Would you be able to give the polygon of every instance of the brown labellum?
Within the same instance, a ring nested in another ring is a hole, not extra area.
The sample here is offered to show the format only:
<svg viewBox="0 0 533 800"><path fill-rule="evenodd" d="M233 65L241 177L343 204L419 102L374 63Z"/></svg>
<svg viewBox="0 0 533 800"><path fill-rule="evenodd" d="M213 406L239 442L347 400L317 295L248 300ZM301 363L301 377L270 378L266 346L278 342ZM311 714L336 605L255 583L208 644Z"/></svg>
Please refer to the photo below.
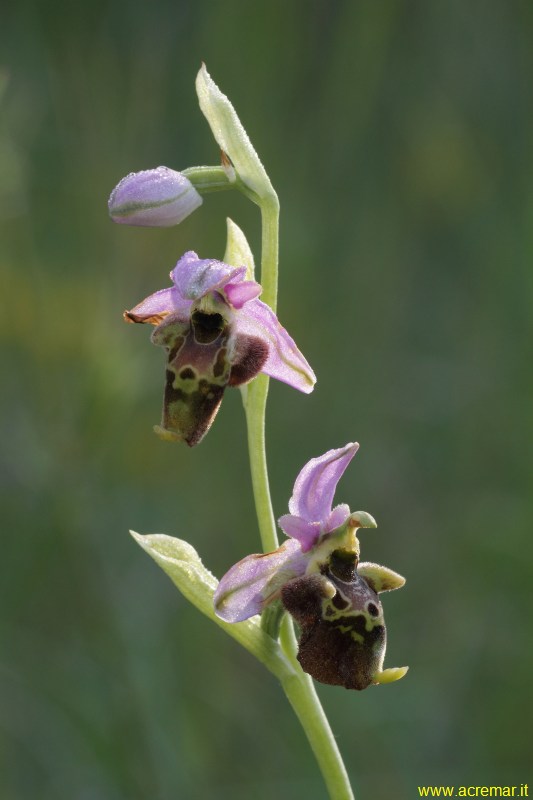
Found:
<svg viewBox="0 0 533 800"><path fill-rule="evenodd" d="M218 411L226 386L238 386L252 379L260 371L268 356L268 347L261 339L233 333L232 323L226 321L221 314L194 311L190 319L182 319L175 313L169 315L157 326L152 335L153 343L167 348L168 358L161 428L156 430L164 438L183 440L190 446L198 444L209 429Z"/></svg>
<svg viewBox="0 0 533 800"><path fill-rule="evenodd" d="M322 572L293 579L284 586L281 593L283 604L301 626L298 659L304 671L320 682L360 690L375 682L381 671L386 647L386 631L381 603L376 593L365 579L357 573L357 560L354 554L346 551L335 551Z"/></svg>

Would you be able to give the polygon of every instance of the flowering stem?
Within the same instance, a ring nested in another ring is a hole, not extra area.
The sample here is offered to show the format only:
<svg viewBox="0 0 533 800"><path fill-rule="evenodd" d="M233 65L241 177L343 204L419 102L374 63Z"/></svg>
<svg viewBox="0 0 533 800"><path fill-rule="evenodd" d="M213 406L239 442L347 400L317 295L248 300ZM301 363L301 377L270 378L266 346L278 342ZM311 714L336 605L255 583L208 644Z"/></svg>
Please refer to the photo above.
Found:
<svg viewBox="0 0 533 800"><path fill-rule="evenodd" d="M269 377L260 374L248 387L245 404L248 436L248 443L251 473L254 496L263 552L271 552L279 546L270 494L266 457L265 440L265 421L266 403L269 385Z"/></svg>
<svg viewBox="0 0 533 800"><path fill-rule="evenodd" d="M280 629L280 648L296 669L294 673L280 678L283 689L305 732L315 756L332 800L354 800L346 770L332 732L317 695L312 680L301 669L296 658L296 640L291 619L284 617ZM245 402L251 475L259 528L264 552L271 552L279 546L270 494L265 445L265 427L266 405L269 383L268 377L260 374L247 388ZM262 218L262 247L261 268L262 300L275 311L277 298L278 266L279 204L275 192L258 200Z"/></svg>
<svg viewBox="0 0 533 800"><path fill-rule="evenodd" d="M354 800L349 778L336 743L314 687L312 680L301 671L300 674L282 681L282 687L305 732L314 754L328 790L331 800Z"/></svg>
<svg viewBox="0 0 533 800"><path fill-rule="evenodd" d="M248 387L245 406L248 432L248 442L252 482L261 539L264 552L270 552L276 549L279 545L271 500L266 457L265 432L266 405L269 386L269 377L260 374ZM260 202L262 221L262 238L261 283L263 288L262 299L275 313L277 297L279 206L276 194L266 200Z"/></svg>
<svg viewBox="0 0 533 800"><path fill-rule="evenodd" d="M278 278L278 253L279 231L279 201L275 193L260 202L262 229L261 279L261 284L263 289L261 298L275 313L277 304Z"/></svg>

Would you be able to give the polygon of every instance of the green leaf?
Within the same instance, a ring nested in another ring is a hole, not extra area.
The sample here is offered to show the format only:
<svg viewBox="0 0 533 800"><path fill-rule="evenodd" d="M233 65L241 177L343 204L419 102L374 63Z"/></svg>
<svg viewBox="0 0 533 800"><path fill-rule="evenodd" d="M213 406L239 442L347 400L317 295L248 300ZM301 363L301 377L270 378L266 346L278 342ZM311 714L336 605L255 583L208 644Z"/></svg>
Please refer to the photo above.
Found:
<svg viewBox="0 0 533 800"><path fill-rule="evenodd" d="M253 254L243 231L228 217L227 220L227 241L225 254L223 260L224 262L236 267L245 266L247 270L246 275L246 280L254 280L255 268Z"/></svg>
<svg viewBox="0 0 533 800"><path fill-rule="evenodd" d="M213 597L218 581L205 567L195 549L188 543L180 539L162 534L142 535L130 530L133 538L154 560L167 574L183 595L205 615L223 629L258 659L281 680L285 680L296 674L294 669L276 641L263 631L258 617L238 623L227 623L217 617L214 611Z"/></svg>
<svg viewBox="0 0 533 800"><path fill-rule="evenodd" d="M220 90L210 76L203 63L196 80L196 88L201 110L205 116L210 126L215 139L223 152L228 155L235 170L238 179L256 202L267 197L276 197L275 193L267 174L255 150L230 101ZM228 174L231 181L232 167L228 167Z"/></svg>

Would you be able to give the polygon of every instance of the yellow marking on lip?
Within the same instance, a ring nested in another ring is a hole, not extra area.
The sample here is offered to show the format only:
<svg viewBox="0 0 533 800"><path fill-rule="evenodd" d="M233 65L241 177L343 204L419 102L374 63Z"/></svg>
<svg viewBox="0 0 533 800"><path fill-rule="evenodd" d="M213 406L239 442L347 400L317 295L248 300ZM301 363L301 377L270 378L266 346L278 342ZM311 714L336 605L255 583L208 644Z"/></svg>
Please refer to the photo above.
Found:
<svg viewBox="0 0 533 800"><path fill-rule="evenodd" d="M161 439L165 441L173 441L171 442L179 441L183 441L183 437L176 433L168 430L164 428L159 425L154 425L153 428L154 433Z"/></svg>
<svg viewBox="0 0 533 800"><path fill-rule="evenodd" d="M405 666L400 668L389 668L375 673L372 677L373 684L384 684L393 682L402 679L408 671L409 667Z"/></svg>

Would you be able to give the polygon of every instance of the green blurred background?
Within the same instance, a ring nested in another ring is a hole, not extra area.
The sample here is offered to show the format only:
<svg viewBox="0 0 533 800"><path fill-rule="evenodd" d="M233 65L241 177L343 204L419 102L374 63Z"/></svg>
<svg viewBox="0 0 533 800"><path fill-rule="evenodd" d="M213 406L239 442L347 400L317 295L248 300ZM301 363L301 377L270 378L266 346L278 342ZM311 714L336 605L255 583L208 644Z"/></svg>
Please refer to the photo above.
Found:
<svg viewBox="0 0 533 800"><path fill-rule="evenodd" d="M279 383L271 386L267 434L275 515L285 513L295 476L306 460L356 438L362 447L340 485L336 500L375 514L380 529L362 534L363 556L407 575L407 587L384 600L390 634L386 666L411 665L406 680L360 693L318 687L360 800L411 800L420 784L530 784L532 651L530 459L533 166L532 133L533 6L527 1L483 0L439 2L298 0L59 3L22 0L5 5L0 33L0 261L2 281L2 505L0 705L1 727L0 797L5 800L323 799L326 793L302 732L272 676L188 604L127 534L128 528L189 538L215 575L258 546L239 392L229 391L209 437L195 450L163 443L151 432L160 415L164 359L144 328L123 325L121 311L167 283L167 273L187 248L215 258L223 255L227 214L244 229L259 256L258 211L240 195L217 194L178 228L162 230L113 226L107 218L107 194L125 173L162 164L179 168L218 161L217 148L196 102L194 79L201 60L232 100L279 193L282 211L279 314L319 375L315 392L307 398Z"/></svg>

